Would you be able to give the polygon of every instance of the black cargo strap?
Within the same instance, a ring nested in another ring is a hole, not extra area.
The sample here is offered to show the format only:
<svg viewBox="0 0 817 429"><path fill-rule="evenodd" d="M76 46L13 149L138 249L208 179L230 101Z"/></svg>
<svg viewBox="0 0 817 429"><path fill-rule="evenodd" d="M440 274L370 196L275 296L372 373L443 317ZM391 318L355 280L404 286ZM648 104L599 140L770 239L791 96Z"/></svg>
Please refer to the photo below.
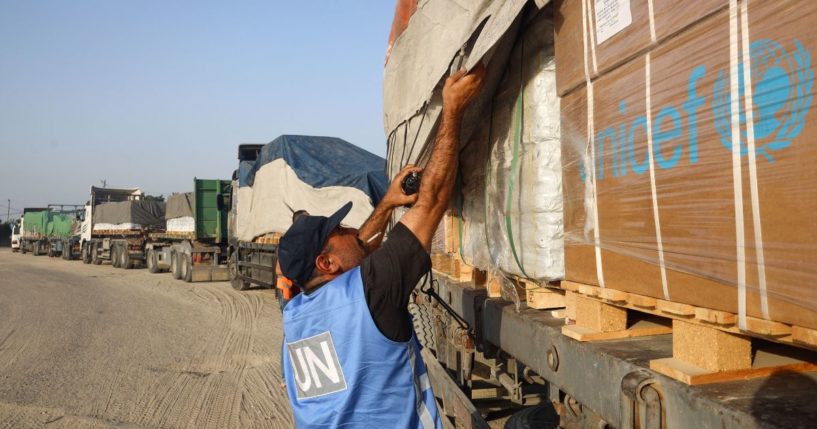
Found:
<svg viewBox="0 0 817 429"><path fill-rule="evenodd" d="M434 277L432 271L430 269L423 279L423 283L420 288L420 291L434 300L456 321L458 325L466 331L469 337L474 338L475 334L467 320L456 312L453 308L440 297L436 291L434 286L439 284L437 280ZM429 277L431 281L429 283Z"/></svg>

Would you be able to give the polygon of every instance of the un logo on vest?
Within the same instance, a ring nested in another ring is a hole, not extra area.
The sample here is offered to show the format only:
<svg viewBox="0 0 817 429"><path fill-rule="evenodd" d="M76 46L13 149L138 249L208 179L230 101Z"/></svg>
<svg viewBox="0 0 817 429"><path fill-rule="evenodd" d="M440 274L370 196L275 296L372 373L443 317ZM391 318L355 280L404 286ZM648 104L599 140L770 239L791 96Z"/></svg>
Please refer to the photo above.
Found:
<svg viewBox="0 0 817 429"><path fill-rule="evenodd" d="M296 386L296 395L298 400L318 397L346 390L347 386L342 368L330 333L327 331L312 337L286 344Z"/></svg>
<svg viewBox="0 0 817 429"><path fill-rule="evenodd" d="M811 105L813 95L812 91L814 72L811 66L810 54L798 40L794 40L795 52L787 53L779 43L769 39L762 39L752 43L750 50L751 65L753 117L756 155L762 155L770 162L774 162L773 153L788 147L804 128L806 115ZM720 135L721 142L726 149L732 150L731 112L731 100L729 72L721 70L714 84L713 107L716 128ZM748 154L746 143L746 128L745 99L743 79L739 78L739 113L741 128L741 156ZM743 65L739 64L739 76L743 76Z"/></svg>

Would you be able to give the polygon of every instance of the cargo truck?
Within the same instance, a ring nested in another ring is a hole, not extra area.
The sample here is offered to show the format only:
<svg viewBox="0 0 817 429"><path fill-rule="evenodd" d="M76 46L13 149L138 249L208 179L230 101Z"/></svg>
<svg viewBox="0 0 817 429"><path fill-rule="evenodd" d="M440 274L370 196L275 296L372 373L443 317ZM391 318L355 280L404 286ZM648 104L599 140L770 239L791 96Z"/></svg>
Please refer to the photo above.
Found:
<svg viewBox="0 0 817 429"><path fill-rule="evenodd" d="M46 253L51 257L61 256L64 260L72 260L80 256L80 246L79 233L83 219L84 213L84 205L77 205L49 204L49 220L47 226L48 247Z"/></svg>
<svg viewBox="0 0 817 429"><path fill-rule="evenodd" d="M18 252L20 251L21 223L21 219L16 219L11 225L11 235L10 240L12 252Z"/></svg>
<svg viewBox="0 0 817 429"><path fill-rule="evenodd" d="M145 264L145 250L151 232L164 232L164 202L144 200L144 195L139 188L124 189L100 188L92 186L90 192L90 199L86 206L79 239L82 263L99 265L108 260L116 268L130 269Z"/></svg>
<svg viewBox="0 0 817 429"><path fill-rule="evenodd" d="M239 220L237 207L239 196L240 175L244 172L250 170L260 154L263 144L243 144L238 147L239 168L233 173L231 205L228 220L229 244L229 279L233 288L240 291L246 290L254 285L266 288L274 288L276 283L275 267L277 260L277 242L272 239L267 243L262 243L238 239L238 222L246 222L243 218Z"/></svg>
<svg viewBox="0 0 817 429"><path fill-rule="evenodd" d="M44 255L48 246L47 234L48 208L23 208L23 215L20 220L20 249L21 253L25 254L29 252L36 256Z"/></svg>
<svg viewBox="0 0 817 429"><path fill-rule="evenodd" d="M384 77L384 113L390 176L406 165L427 163L440 117L443 83L451 69L487 64L484 89L466 112L461 128L457 184L451 205L431 251L434 270L418 287L410 308L438 406L449 427L482 428L499 413L512 414L505 428L754 428L807 426L817 412L814 393L817 382L817 310L814 206L815 188L808 178L814 154L813 61L817 46L817 2L708 1L479 1L467 2L399 0Z"/></svg>
<svg viewBox="0 0 817 429"><path fill-rule="evenodd" d="M181 279L187 282L206 281L229 281L227 261L228 256L227 225L232 195L232 182L228 180L193 179L194 192L170 195L166 203L166 226L164 232L151 233L146 248L146 265L151 274L169 270L175 279Z"/></svg>
<svg viewBox="0 0 817 429"><path fill-rule="evenodd" d="M229 225L229 263L231 285L239 291L254 286L276 288L277 243L280 237L291 226L293 213L303 209L313 215L327 215L351 200L354 206L344 222L353 227L359 227L366 219L385 193L387 183L384 172L385 160L339 138L296 135L282 135L265 145L253 144L241 144L238 149L239 168L234 172L232 188L233 194Z"/></svg>

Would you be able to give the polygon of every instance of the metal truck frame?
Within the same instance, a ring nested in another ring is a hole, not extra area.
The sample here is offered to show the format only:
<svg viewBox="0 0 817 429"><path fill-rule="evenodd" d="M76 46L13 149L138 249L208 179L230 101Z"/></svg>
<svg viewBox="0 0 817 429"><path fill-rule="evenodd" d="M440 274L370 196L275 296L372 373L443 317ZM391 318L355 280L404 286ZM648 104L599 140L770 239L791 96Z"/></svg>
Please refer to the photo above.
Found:
<svg viewBox="0 0 817 429"><path fill-rule="evenodd" d="M275 268L277 261L277 243L257 243L238 240L236 234L236 206L238 198L238 171L236 170L233 176L233 189L232 208L230 212L229 222L229 278L233 288L240 291L246 290L254 285L266 288L276 288L276 282ZM238 161L256 161L263 144L241 144L238 149Z"/></svg>
<svg viewBox="0 0 817 429"><path fill-rule="evenodd" d="M174 279L181 279L187 282L210 281L229 281L227 242L227 224L232 195L232 182L227 180L217 180L194 179L193 206L193 215L195 222L195 231L187 233L151 233L146 248L146 265L151 274L170 270Z"/></svg>
<svg viewBox="0 0 817 429"><path fill-rule="evenodd" d="M488 298L486 288L434 273L433 290L443 303L432 299L419 288L410 307L434 391L441 405L441 412L463 428L488 428L482 414L498 410L497 399L521 406L552 403L550 426L539 427L590 428L720 428L793 427L802 424L804 416L817 414L814 392L817 387L817 373L788 373L787 379L770 377L702 385L688 385L650 370L648 361L672 355L672 334L581 343L564 335L565 316L557 312L530 309L499 298ZM446 306L459 316L452 316Z"/></svg>

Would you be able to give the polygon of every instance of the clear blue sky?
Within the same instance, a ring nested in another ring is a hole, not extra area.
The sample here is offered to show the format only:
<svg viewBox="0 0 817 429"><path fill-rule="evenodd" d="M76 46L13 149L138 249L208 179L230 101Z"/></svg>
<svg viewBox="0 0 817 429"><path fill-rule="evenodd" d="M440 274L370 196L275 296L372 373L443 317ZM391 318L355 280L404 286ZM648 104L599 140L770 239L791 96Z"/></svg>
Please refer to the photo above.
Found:
<svg viewBox="0 0 817 429"><path fill-rule="evenodd" d="M139 186L148 193L166 194L192 189L192 178L228 178L237 165L236 148L239 143L267 142L281 134L306 134L338 136L383 157L386 150L382 121L382 87L383 63L395 2L391 0L253 1L89 0L0 0L0 175L0 218L6 219L6 198L12 198L12 208L58 203L85 203L89 188L106 178L109 187Z"/></svg>

